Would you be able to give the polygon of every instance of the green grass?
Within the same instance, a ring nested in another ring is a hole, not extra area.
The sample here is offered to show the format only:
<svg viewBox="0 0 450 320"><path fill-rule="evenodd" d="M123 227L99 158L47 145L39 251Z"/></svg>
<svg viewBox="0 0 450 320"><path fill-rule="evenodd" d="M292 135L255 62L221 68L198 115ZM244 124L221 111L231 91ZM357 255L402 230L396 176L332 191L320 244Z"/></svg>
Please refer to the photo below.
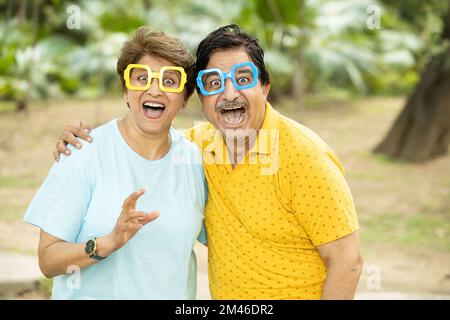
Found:
<svg viewBox="0 0 450 320"><path fill-rule="evenodd" d="M8 197L2 196L1 200L0 213L0 221L8 223L10 222L21 221L25 212L26 208L29 203L27 201L26 203L22 201L20 196L22 192L26 191L27 193L31 189L36 189L40 186L40 182L30 177L21 178L12 176L0 176L0 189L12 189L16 194L17 192L17 197Z"/></svg>
<svg viewBox="0 0 450 320"><path fill-rule="evenodd" d="M44 279L40 280L38 284L34 290L31 290L35 293L38 294L38 299L50 299L51 297L52 287L53 283L53 279L42 278ZM23 299L22 295L21 294L17 295L11 294L0 294L0 300L4 300L13 299L11 300L19 299ZM25 298L28 299L30 298Z"/></svg>
<svg viewBox="0 0 450 320"><path fill-rule="evenodd" d="M365 170L363 171L351 171L351 170L346 172L346 178L354 180L363 181L378 181L384 177L382 173L374 170L372 171Z"/></svg>
<svg viewBox="0 0 450 320"><path fill-rule="evenodd" d="M13 188L36 188L40 185L39 184L35 179L28 178L24 178L9 176L0 176L0 187Z"/></svg>
<svg viewBox="0 0 450 320"><path fill-rule="evenodd" d="M26 205L24 204L6 203L2 203L2 206L0 210L0 221L5 222L12 222L19 221L22 219L24 214L26 210Z"/></svg>
<svg viewBox="0 0 450 320"><path fill-rule="evenodd" d="M450 251L450 219L438 216L432 216L425 214L402 215L395 213L382 213L373 216L360 219L361 229L361 237L363 244L380 243L394 243L409 246L437 249L437 250Z"/></svg>
<svg viewBox="0 0 450 320"><path fill-rule="evenodd" d="M395 165L401 165L408 164L408 163L402 160L396 159L394 159L383 154L378 154L378 153L373 155L373 159L378 163L380 164Z"/></svg>
<svg viewBox="0 0 450 320"><path fill-rule="evenodd" d="M15 110L15 106L14 102L10 101L0 101L0 112L7 112Z"/></svg>
<svg viewBox="0 0 450 320"><path fill-rule="evenodd" d="M39 288L39 289L42 295L47 298L50 299L52 291L53 281L53 279L44 278L40 281Z"/></svg>
<svg viewBox="0 0 450 320"><path fill-rule="evenodd" d="M312 95L306 95L304 99L305 105L309 108L319 108L330 105L338 103L344 103L353 101L356 97L351 94L347 92L339 91L335 91L326 94Z"/></svg>

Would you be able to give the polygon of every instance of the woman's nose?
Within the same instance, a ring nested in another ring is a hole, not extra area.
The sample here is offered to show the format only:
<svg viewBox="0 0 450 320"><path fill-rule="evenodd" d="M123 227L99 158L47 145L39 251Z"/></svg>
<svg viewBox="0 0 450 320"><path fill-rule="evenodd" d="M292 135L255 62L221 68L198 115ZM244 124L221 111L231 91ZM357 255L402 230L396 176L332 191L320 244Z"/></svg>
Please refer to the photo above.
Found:
<svg viewBox="0 0 450 320"><path fill-rule="evenodd" d="M157 78L152 78L151 80L149 89L147 91L151 96L156 97L161 95L162 93L159 86L159 79Z"/></svg>

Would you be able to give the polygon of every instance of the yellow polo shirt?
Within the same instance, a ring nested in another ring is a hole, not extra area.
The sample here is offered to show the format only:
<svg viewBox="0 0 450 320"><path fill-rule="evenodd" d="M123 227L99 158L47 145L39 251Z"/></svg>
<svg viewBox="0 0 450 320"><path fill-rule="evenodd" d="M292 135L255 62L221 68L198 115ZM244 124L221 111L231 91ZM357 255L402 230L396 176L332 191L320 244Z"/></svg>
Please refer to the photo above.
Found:
<svg viewBox="0 0 450 320"><path fill-rule="evenodd" d="M267 103L265 119L254 146L247 154L244 160L233 169L230 163L224 141L219 131L208 123L199 125L187 131L187 136L202 149L205 173L209 189L208 200L205 210L205 218L208 240L208 265L211 296L215 299L320 299L326 277L326 268L318 253L317 246L339 239L359 229L352 197L343 175L344 171L336 155L319 137L310 130L296 122L281 115Z"/></svg>

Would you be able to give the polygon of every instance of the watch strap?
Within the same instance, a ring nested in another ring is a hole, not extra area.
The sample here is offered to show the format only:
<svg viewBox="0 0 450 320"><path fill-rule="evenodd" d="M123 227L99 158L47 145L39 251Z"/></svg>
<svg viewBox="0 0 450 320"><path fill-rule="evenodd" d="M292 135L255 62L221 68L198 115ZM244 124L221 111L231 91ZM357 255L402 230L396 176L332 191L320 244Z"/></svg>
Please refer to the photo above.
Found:
<svg viewBox="0 0 450 320"><path fill-rule="evenodd" d="M98 261L105 259L107 257L103 257L96 254L98 249L98 245L97 238L96 238L91 239L95 242L95 246L94 250L89 256L89 257L94 259Z"/></svg>

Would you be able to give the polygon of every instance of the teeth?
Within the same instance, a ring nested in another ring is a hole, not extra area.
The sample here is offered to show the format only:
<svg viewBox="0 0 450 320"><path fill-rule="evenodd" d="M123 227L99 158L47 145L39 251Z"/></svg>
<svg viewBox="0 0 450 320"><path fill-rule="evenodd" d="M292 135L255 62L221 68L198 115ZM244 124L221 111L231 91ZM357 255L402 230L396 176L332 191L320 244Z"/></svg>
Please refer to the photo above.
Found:
<svg viewBox="0 0 450 320"><path fill-rule="evenodd" d="M245 112L242 110L238 111L224 112L221 113L222 117L225 121L225 122L229 124L234 125L241 123L243 121ZM233 110L235 109L231 109L229 110Z"/></svg>
<svg viewBox="0 0 450 320"><path fill-rule="evenodd" d="M233 110L242 108L244 108L240 106L237 106L233 107L227 107L222 110Z"/></svg>
<svg viewBox="0 0 450 320"><path fill-rule="evenodd" d="M146 107L153 107L160 108L164 108L166 107L162 104L157 103L145 102L144 105Z"/></svg>

